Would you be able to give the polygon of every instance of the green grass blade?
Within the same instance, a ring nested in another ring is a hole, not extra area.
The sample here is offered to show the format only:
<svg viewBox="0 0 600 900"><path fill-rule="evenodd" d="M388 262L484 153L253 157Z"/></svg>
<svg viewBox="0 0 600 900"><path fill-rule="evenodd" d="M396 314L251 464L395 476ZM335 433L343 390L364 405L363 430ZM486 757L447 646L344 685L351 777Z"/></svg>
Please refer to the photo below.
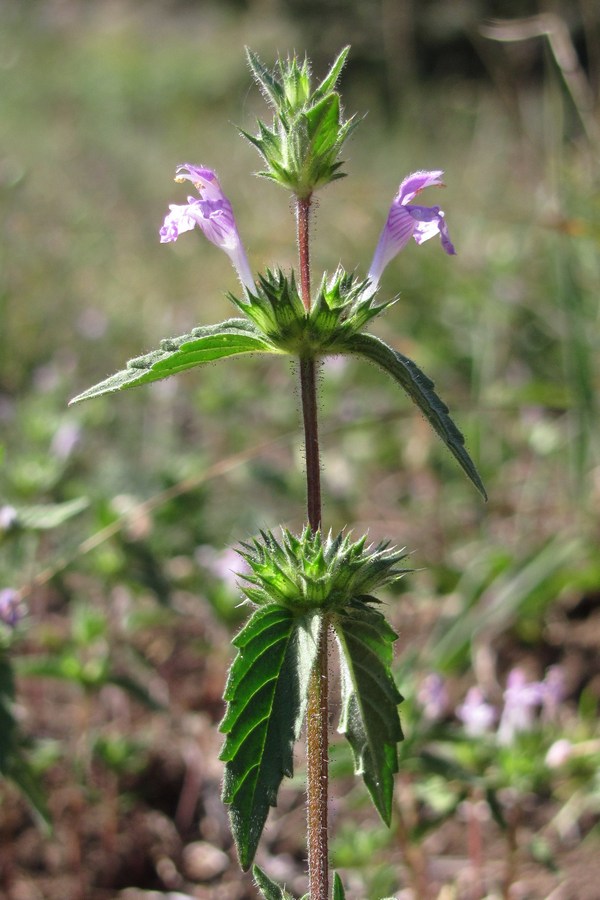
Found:
<svg viewBox="0 0 600 900"><path fill-rule="evenodd" d="M34 531L51 530L59 527L89 507L89 502L88 498L76 498L76 499L53 504L44 504L19 507L16 511L16 518L15 523L16 527Z"/></svg>
<svg viewBox="0 0 600 900"><path fill-rule="evenodd" d="M299 735L306 709L308 681L317 650L319 618L313 615L299 616L276 604L271 604L256 611L234 641L238 653L231 669L224 696L228 703L227 711L220 728L227 736L220 758L226 762L222 799L230 806L232 830L243 870L248 869L253 860L270 806L274 806L282 779L293 774L293 746Z"/></svg>
<svg viewBox="0 0 600 900"><path fill-rule="evenodd" d="M569 388L570 400L570 417L575 425L572 443L572 461L578 489L585 489L585 474L590 464L597 435L598 409L597 391L595 385L596 329L597 304L589 301L586 291L582 289L575 264L573 251L566 249L563 242L558 242L555 249L554 259L557 287L557 296L561 306L564 331L562 343L566 384Z"/></svg>
<svg viewBox="0 0 600 900"><path fill-rule="evenodd" d="M342 710L339 731L345 734L353 751L356 773L361 774L377 809L385 823L389 825L391 817L394 774L398 771L397 744L403 737L398 711L402 698L395 685L391 671L392 655L392 644L397 637L381 613L360 602L356 602L333 622L340 649L342 681Z"/></svg>
<svg viewBox="0 0 600 900"><path fill-rule="evenodd" d="M340 348L340 352L354 353L364 356L388 373L405 391L423 413L433 428L446 445L469 478L486 500L487 495L479 474L464 445L464 437L449 415L448 408L435 392L433 382L418 368L414 362L373 335L363 333L351 336Z"/></svg>
<svg viewBox="0 0 600 900"><path fill-rule="evenodd" d="M522 618L532 596L547 593L547 604L555 599L557 588L553 580L563 568L577 560L582 551L578 539L566 539L561 534L536 551L529 559L500 573L483 591L477 601L460 613L453 613L452 620L442 619L431 637L428 652L432 668L446 673L469 663L470 647L485 633L487 641L509 629ZM460 596L466 593L459 582L456 595Z"/></svg>

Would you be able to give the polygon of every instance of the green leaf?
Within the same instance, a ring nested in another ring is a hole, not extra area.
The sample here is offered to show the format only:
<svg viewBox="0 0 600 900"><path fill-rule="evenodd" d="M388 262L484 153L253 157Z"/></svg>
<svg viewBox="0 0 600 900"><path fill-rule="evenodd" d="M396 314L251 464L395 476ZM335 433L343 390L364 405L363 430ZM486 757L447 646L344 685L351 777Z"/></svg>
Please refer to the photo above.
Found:
<svg viewBox="0 0 600 900"><path fill-rule="evenodd" d="M308 681L317 650L320 619L314 614L298 615L276 604L271 604L257 610L233 642L239 650L230 672L224 696L229 706L220 728L227 736L220 758L226 762L223 792L224 803L229 804L232 829L242 867L245 871L252 863L270 806L274 806L282 779L293 774L293 746L299 735L306 709Z"/></svg>
<svg viewBox="0 0 600 900"><path fill-rule="evenodd" d="M345 900L346 895L344 889L341 879L338 873L334 873L333 886L333 900Z"/></svg>
<svg viewBox="0 0 600 900"><path fill-rule="evenodd" d="M42 824L49 825L50 819L45 797L38 777L24 751L22 738L19 732L13 713L13 706L15 694L13 668L9 659L4 653L0 651L0 775L12 781L28 801Z"/></svg>
<svg viewBox="0 0 600 900"><path fill-rule="evenodd" d="M17 508L16 527L32 530L51 530L61 525L84 510L89 506L89 501L85 498L79 498L62 503L39 505Z"/></svg>
<svg viewBox="0 0 600 900"><path fill-rule="evenodd" d="M127 675L117 674L109 674L106 678L106 683L118 686L141 704L150 710L159 712L165 710L165 706L153 697L146 688L133 678Z"/></svg>
<svg viewBox="0 0 600 900"><path fill-rule="evenodd" d="M339 127L340 106L339 96L335 94L330 94L306 112L306 118L310 140L310 152L316 157L336 152Z"/></svg>
<svg viewBox="0 0 600 900"><path fill-rule="evenodd" d="M163 340L160 349L129 361L126 368L85 391L70 401L71 405L77 402L146 383L152 382L191 368L229 356L245 353L265 352L280 353L253 324L244 319L231 319L217 325L197 327L189 334Z"/></svg>
<svg viewBox="0 0 600 900"><path fill-rule="evenodd" d="M293 896L286 891L269 878L257 865L253 865L252 872L256 884L265 900L293 900Z"/></svg>
<svg viewBox="0 0 600 900"><path fill-rule="evenodd" d="M390 824L392 808L393 780L398 769L397 744L403 737L397 708L403 699L397 689L391 672L392 644L397 637L380 612L355 600L344 613L338 615L333 623L340 649L342 684L342 712L338 731L346 735L353 751L356 773L361 774L377 809L386 824Z"/></svg>
<svg viewBox="0 0 600 900"><path fill-rule="evenodd" d="M13 707L15 692L13 667L6 654L0 650L0 772L4 772L14 746L14 737L16 730L16 724L13 713Z"/></svg>
<svg viewBox="0 0 600 900"><path fill-rule="evenodd" d="M466 474L485 499L487 495L479 474L464 445L464 437L449 415L448 407L434 391L434 383L418 368L414 362L373 335L363 333L350 336L339 349L340 352L355 353L366 357L388 373L406 392L423 413L433 428L452 453Z"/></svg>
<svg viewBox="0 0 600 900"><path fill-rule="evenodd" d="M51 819L42 785L39 777L20 748L16 747L8 759L3 774L17 786L37 816L38 822L48 833L50 831Z"/></svg>

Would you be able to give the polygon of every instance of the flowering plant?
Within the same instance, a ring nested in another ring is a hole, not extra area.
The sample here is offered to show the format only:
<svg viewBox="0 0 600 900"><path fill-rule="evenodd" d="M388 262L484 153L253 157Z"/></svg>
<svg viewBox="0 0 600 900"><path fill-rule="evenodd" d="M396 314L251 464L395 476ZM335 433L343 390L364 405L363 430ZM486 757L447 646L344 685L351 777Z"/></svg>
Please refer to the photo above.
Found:
<svg viewBox="0 0 600 900"><path fill-rule="evenodd" d="M144 384L233 355L263 353L296 357L299 367L306 455L307 525L299 536L283 530L279 538L269 531L242 546L241 555L250 566L240 588L255 610L233 642L237 650L225 692L228 708L220 729L227 735L221 757L225 761L224 800L229 806L233 833L243 869L251 866L270 806L275 805L280 784L293 770L292 748L307 720L308 861L311 900L329 898L327 801L328 785L328 646L332 637L337 645L341 675L341 711L339 728L350 744L356 766L384 822L390 823L394 778L398 768L397 745L403 738L398 709L402 699L391 672L392 646L397 637L378 608L374 592L404 576L403 551L322 531L316 366L325 356L351 354L368 360L392 377L416 404L483 497L485 490L459 430L430 380L413 361L364 329L395 301L378 299L381 273L412 236L419 245L438 234L446 254L455 254L443 210L412 203L422 190L441 186L442 171L418 171L404 179L391 206L366 278L339 269L324 276L313 295L310 261L310 211L314 191L343 176L339 153L357 122L344 118L336 85L349 50L344 48L319 86L312 88L309 61L280 60L272 73L248 50L250 69L274 113L271 126L259 121L257 135L241 133L258 149L267 167L261 174L294 193L299 253L299 276L271 270L253 277L231 205L213 169L188 163L177 166L175 181L192 183L197 195L188 195L186 204L172 204L160 230L160 241L168 243L197 228L228 255L242 284L242 296L228 295L240 316L193 328L189 333L163 340L159 349L130 361L126 368L77 396L72 403ZM256 882L265 898L289 897L255 866ZM344 897L341 881L334 877L334 898Z"/></svg>

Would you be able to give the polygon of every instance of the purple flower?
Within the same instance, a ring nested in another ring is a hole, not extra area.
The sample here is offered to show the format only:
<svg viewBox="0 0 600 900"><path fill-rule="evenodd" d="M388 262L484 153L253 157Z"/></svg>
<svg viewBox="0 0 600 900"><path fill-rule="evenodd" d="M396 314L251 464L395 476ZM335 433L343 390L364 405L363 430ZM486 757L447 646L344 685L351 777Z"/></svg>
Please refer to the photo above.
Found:
<svg viewBox="0 0 600 900"><path fill-rule="evenodd" d="M426 719L432 722L442 720L448 711L449 703L448 693L444 679L439 673L430 673L425 677L420 686L417 694L417 698L423 709L423 714Z"/></svg>
<svg viewBox="0 0 600 900"><path fill-rule="evenodd" d="M456 713L459 719L463 722L466 734L472 737L477 737L482 735L491 729L496 719L496 711L494 707L487 703L480 688L476 687L470 688L462 705L456 708Z"/></svg>
<svg viewBox="0 0 600 900"><path fill-rule="evenodd" d="M62 423L54 435L51 444L51 452L60 460L67 460L80 441L81 437L81 429L79 425L73 422L66 421Z"/></svg>
<svg viewBox="0 0 600 900"><path fill-rule="evenodd" d="M19 592L12 588L0 589L0 621L11 628L14 628L20 620L25 615Z"/></svg>
<svg viewBox="0 0 600 900"><path fill-rule="evenodd" d="M564 671L557 664L548 668L546 672L543 684L545 689L542 700L543 706L542 714L544 722L557 722L560 706L566 695L566 687Z"/></svg>
<svg viewBox="0 0 600 900"><path fill-rule="evenodd" d="M224 194L214 171L210 169L189 164L182 164L177 167L175 181L180 182L187 180L192 182L201 197L188 196L186 205L171 204L163 225L159 232L161 243L176 241L180 234L191 230L197 226L211 242L225 251L230 258L241 282L251 293L256 291L254 282L245 251L240 239L230 201Z"/></svg>
<svg viewBox="0 0 600 900"><path fill-rule="evenodd" d="M450 240L443 210L436 206L428 207L415 205L410 202L425 188L431 186L444 186L441 180L442 170L416 172L410 175L401 183L398 193L392 202L386 223L380 237L369 272L369 278L373 289L377 286L385 268L391 260L407 243L412 235L418 245L439 233L443 249L452 256L457 252Z"/></svg>
<svg viewBox="0 0 600 900"><path fill-rule="evenodd" d="M220 551L209 545L202 545L196 549L195 557L198 563L216 578L224 583L228 590L233 593L239 593L238 575L250 568L234 549L228 548Z"/></svg>
<svg viewBox="0 0 600 900"><path fill-rule="evenodd" d="M544 683L537 681L527 682L523 669L515 668L508 673L507 684L504 694L504 707L498 729L498 742L503 745L508 745L512 743L517 733L531 730L534 724L537 711L543 703L548 688Z"/></svg>

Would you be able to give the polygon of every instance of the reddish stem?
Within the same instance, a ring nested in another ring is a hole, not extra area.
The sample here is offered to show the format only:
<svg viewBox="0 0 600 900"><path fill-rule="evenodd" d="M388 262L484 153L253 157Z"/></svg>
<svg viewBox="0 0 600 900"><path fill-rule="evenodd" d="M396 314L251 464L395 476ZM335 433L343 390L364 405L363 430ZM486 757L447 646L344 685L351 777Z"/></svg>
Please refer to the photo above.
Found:
<svg viewBox="0 0 600 900"><path fill-rule="evenodd" d="M300 371L301 393L305 442L308 522L312 531L316 532L321 526L322 511L321 506L320 463L318 428L318 414L316 384L316 366L313 358L300 358Z"/></svg>
<svg viewBox="0 0 600 900"><path fill-rule="evenodd" d="M300 275L301 287L301 296L306 311L309 312L311 307L310 284L310 254L309 231L310 217L311 195L306 198L298 198L297 203L297 234L299 254Z"/></svg>

